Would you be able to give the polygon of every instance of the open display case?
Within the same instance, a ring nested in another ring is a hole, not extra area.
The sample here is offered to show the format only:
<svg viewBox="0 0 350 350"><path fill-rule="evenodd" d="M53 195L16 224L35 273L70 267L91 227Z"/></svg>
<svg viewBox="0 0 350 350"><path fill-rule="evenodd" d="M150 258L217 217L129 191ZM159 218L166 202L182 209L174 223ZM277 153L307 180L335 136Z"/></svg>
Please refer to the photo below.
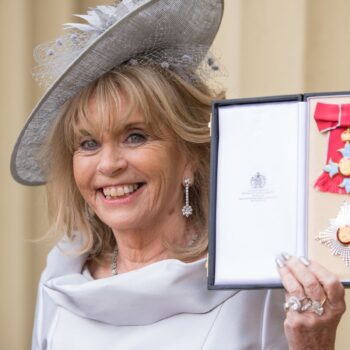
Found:
<svg viewBox="0 0 350 350"><path fill-rule="evenodd" d="M280 288L281 284L275 264L275 257L284 252L318 261L339 276L346 287L350 285L350 92L297 95L217 101L213 104L211 127L212 136L210 194L208 286L211 289L248 288Z"/></svg>

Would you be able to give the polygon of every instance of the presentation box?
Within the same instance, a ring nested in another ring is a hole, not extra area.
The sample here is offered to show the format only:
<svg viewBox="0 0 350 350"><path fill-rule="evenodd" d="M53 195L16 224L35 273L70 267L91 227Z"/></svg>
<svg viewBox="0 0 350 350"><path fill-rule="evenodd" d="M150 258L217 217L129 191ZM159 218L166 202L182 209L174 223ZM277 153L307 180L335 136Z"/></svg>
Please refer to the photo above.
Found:
<svg viewBox="0 0 350 350"><path fill-rule="evenodd" d="M339 92L214 101L211 125L212 144L211 154L209 236L208 289L259 288L282 288L274 259L283 252L317 261L339 276L345 286L350 286L350 92Z"/></svg>

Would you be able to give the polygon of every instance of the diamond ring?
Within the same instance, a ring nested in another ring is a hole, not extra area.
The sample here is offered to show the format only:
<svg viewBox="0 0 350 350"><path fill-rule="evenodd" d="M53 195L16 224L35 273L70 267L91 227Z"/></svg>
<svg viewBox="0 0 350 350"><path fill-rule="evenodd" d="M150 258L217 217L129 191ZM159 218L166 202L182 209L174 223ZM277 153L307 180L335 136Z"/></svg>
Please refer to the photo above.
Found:
<svg viewBox="0 0 350 350"><path fill-rule="evenodd" d="M312 305L310 307L311 310L319 316L322 316L324 312L324 308L323 306L325 302L327 299L327 297L325 297L321 302L317 301L312 301Z"/></svg>
<svg viewBox="0 0 350 350"><path fill-rule="evenodd" d="M286 301L283 306L284 306L284 310L287 312L290 310L298 312L302 312L303 311L302 309L303 305L302 302L306 299L308 298L304 297L301 297L301 298L294 296L290 296Z"/></svg>
<svg viewBox="0 0 350 350"><path fill-rule="evenodd" d="M284 309L287 313L290 310L295 311L299 313L301 313L309 310L315 313L319 316L322 316L324 312L324 308L323 306L327 298L325 298L320 302L315 300L309 299L311 298L304 296L306 297L299 298L295 296L290 296L284 304Z"/></svg>

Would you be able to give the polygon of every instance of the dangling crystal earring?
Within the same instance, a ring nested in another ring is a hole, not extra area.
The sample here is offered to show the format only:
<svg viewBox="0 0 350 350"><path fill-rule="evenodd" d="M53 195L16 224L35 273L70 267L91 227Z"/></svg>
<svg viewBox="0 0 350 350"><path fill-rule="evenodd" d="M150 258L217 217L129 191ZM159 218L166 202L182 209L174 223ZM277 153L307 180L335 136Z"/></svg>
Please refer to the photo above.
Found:
<svg viewBox="0 0 350 350"><path fill-rule="evenodd" d="M189 205L189 187L191 183L190 179L189 178L185 178L184 182L185 192L185 204L182 209L182 215L186 217L187 218L192 215L193 211L192 206Z"/></svg>

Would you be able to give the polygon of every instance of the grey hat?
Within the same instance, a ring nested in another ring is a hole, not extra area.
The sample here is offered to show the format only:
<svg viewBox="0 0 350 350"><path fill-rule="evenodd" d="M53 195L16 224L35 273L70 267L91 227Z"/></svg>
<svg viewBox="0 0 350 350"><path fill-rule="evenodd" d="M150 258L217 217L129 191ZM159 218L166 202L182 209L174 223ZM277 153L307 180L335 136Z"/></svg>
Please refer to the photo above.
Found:
<svg viewBox="0 0 350 350"><path fill-rule="evenodd" d="M40 167L38 152L63 104L89 84L113 68L144 52L155 49L166 49L196 46L204 47L208 50L218 30L222 17L224 0L124 0L118 4L107 6L99 6L89 11L87 15L81 17L90 24L67 24L69 29L74 31L58 39L52 44L39 48L39 57L44 52L44 58L40 57L37 61L41 62L41 68L50 74L38 74L40 81L54 80L30 115L16 142L11 159L11 172L14 179L23 185L40 185L45 183L46 179L45 170Z"/></svg>

